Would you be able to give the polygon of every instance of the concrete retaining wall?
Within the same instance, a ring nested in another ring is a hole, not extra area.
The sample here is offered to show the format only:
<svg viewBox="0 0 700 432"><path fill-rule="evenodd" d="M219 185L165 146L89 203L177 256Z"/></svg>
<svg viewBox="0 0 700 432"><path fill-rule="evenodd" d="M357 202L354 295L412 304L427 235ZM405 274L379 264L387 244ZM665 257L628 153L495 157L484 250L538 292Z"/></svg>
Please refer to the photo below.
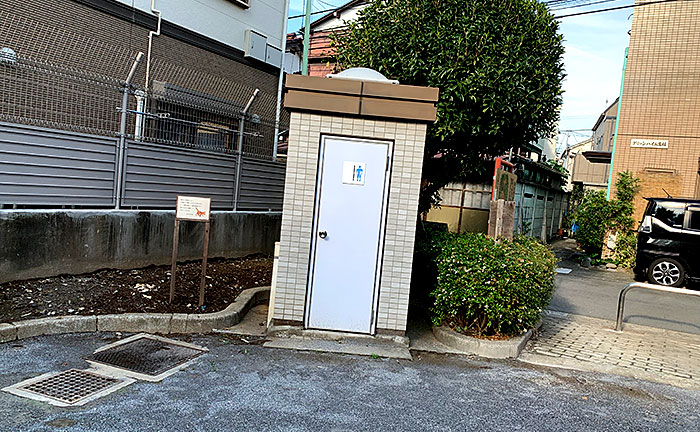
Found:
<svg viewBox="0 0 700 432"><path fill-rule="evenodd" d="M62 274L78 274L106 268L128 269L169 263L172 250L174 211L120 211L110 210L88 211L39 211L7 210L0 212L0 283L15 280L54 276ZM213 212L210 235L209 257L237 257L260 252L272 255L274 250L274 242L279 240L281 213ZM204 224L195 222L181 222L178 260L201 259Z"/></svg>

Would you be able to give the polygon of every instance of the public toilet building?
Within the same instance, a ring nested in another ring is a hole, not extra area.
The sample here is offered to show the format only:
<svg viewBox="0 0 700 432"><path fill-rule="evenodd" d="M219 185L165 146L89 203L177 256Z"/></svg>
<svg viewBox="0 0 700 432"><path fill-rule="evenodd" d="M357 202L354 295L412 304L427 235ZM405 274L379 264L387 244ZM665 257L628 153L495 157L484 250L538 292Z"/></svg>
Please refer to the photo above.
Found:
<svg viewBox="0 0 700 432"><path fill-rule="evenodd" d="M397 84L368 69L352 69L328 78L288 75L286 81L285 108L291 112L289 144L277 276L271 299L273 325L291 325L305 328L371 334L404 335L406 328L418 201L427 124L435 120L438 89Z"/></svg>

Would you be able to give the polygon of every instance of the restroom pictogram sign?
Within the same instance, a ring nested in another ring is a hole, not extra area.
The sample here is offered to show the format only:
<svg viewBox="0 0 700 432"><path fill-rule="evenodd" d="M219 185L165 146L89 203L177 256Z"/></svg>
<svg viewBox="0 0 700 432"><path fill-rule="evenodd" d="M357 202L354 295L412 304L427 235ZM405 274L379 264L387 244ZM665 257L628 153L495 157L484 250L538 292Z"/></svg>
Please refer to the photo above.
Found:
<svg viewBox="0 0 700 432"><path fill-rule="evenodd" d="M366 165L364 162L344 161L343 165L342 184L359 185L364 185L366 176Z"/></svg>

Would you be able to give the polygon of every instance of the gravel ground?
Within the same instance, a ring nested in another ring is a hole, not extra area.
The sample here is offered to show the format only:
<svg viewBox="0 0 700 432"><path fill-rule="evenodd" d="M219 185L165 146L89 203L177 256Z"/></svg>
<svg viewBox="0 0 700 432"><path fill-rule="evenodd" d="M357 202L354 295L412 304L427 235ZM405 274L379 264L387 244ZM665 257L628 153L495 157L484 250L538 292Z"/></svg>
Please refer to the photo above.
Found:
<svg viewBox="0 0 700 432"><path fill-rule="evenodd" d="M139 382L83 407L61 409L0 392L0 431L100 431L215 431L219 430L290 431L378 431L512 430L535 431L691 431L700 429L699 412L700 392L612 376L533 367L516 362L485 361L457 356L415 355L414 362L269 349L256 345L241 345L241 339L207 336L188 339L211 350L190 367L156 384ZM84 334L36 338L0 345L0 388L46 372L87 366L80 358L100 346L113 341L114 334Z"/></svg>
<svg viewBox="0 0 700 432"><path fill-rule="evenodd" d="M204 309L199 309L199 289L201 277L201 260L178 265L175 297L173 303L169 304L170 280L170 266L151 266L146 268L130 270L104 270L89 274L61 276L0 284L0 322L6 322L51 316L70 315L88 315L133 312L183 313L213 312L225 309L246 288L269 285L272 271L272 259L260 255L234 259L213 259L208 261Z"/></svg>

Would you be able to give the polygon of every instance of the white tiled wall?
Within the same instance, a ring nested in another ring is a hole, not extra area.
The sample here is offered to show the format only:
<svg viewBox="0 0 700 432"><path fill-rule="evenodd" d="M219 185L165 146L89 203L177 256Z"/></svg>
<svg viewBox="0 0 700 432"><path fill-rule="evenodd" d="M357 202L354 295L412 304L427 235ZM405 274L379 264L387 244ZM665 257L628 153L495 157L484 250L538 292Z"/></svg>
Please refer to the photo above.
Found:
<svg viewBox="0 0 700 432"><path fill-rule="evenodd" d="M274 319L303 322L307 286L318 158L321 134L337 134L395 141L388 207L377 324L378 330L405 331L407 314L417 210L426 128L425 124L382 121L293 112L291 116L289 146L280 245L280 251L274 310Z"/></svg>

